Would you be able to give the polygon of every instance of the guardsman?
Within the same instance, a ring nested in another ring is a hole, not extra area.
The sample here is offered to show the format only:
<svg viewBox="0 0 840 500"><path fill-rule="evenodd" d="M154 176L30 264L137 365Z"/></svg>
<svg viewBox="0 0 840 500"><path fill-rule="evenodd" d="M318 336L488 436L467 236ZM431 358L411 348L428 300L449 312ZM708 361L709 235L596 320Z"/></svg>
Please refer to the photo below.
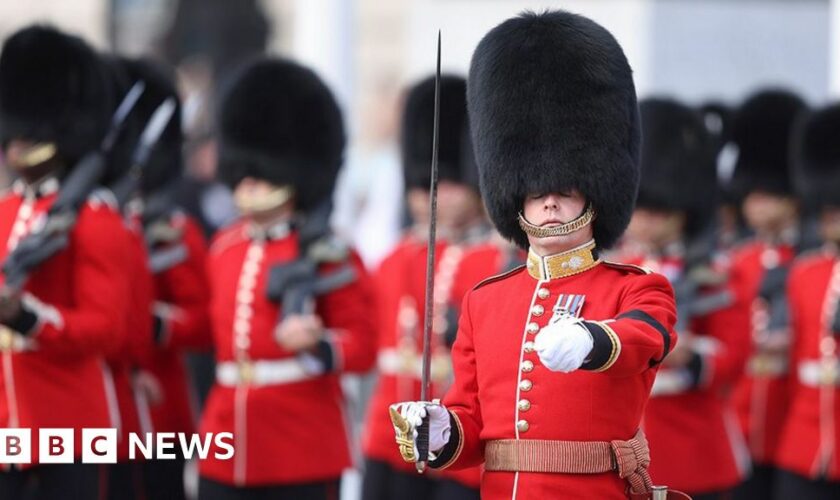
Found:
<svg viewBox="0 0 840 500"><path fill-rule="evenodd" d="M40 462L38 431L43 428L74 428L74 464L4 466L0 476L0 495L4 498L61 498L98 499L106 477L100 477L100 465L78 463L82 452L82 428L117 428L119 423L112 418L118 411L104 357L122 348L128 307L129 285L127 276L129 239L119 214L105 197L97 196L82 204L65 249L44 262L30 275L22 294L6 296L0 309L0 338L2 374L0 381L0 427L32 429L32 465ZM83 40L44 26L32 26L18 31L5 41L0 58L0 136L6 165L18 178L0 201L0 237L3 241L0 259L4 260L44 219L63 185L62 181L84 155L99 148L108 128L115 98L102 61Z"/></svg>
<svg viewBox="0 0 840 500"><path fill-rule="evenodd" d="M368 406L363 447L366 458L363 500L385 500L397 497L423 499L478 498L480 468L421 477L412 464L407 464L393 445L393 428L385 408L395 400L410 400L419 398L424 308L424 293L430 174L435 82L433 77L420 81L409 90L402 118L401 149L406 196L414 224L395 250L383 261L375 275L380 320L379 325L377 367L380 375ZM458 308L465 292L483 278L494 274L495 269L487 266L471 285L464 285L471 275L462 273L462 263L469 249L486 241L489 234L479 193L477 173L468 137L465 80L458 76L442 75L440 92L440 142L438 206L439 210L435 300L435 390L443 393L451 378L451 363L449 353L457 328Z"/></svg>
<svg viewBox="0 0 840 500"><path fill-rule="evenodd" d="M140 397L144 432L193 434L196 429L196 400L184 357L186 350L206 350L212 346L208 310L209 294L205 269L207 251L202 231L198 223L179 208L173 193L183 170L183 143L180 102L172 72L160 64L144 59L122 59L121 63L132 83L142 81L146 88L135 113L141 122L148 123L156 109L167 99L173 99L174 111L141 170L135 198L130 200L125 210L130 220L139 230L148 253L148 269L152 273L153 305L148 310L151 334L149 338L150 347L138 364L134 376L135 385L142 393ZM144 463L143 482L147 498L184 498L184 458L177 452L178 458L171 460L153 460Z"/></svg>
<svg viewBox="0 0 840 500"><path fill-rule="evenodd" d="M750 477L739 487L738 497L745 499L770 498L775 474L774 460L789 403L788 361L790 338L786 285L787 277L794 258L805 245L800 227L800 212L791 177L789 145L794 119L806 107L800 98L787 91L773 89L758 92L745 101L738 111L733 126L733 143L737 146L738 156L729 189L740 201L744 221L755 236L732 250L730 265L743 279L745 299L750 306L750 328L748 332L752 340L751 355L747 362L744 375L735 387L733 403L749 449L752 465Z"/></svg>
<svg viewBox="0 0 840 500"><path fill-rule="evenodd" d="M339 375L344 372L366 372L376 359L372 287L359 258L351 250L332 239L327 228L330 196L343 156L345 137L340 110L329 88L310 70L289 60L262 58L241 67L223 89L220 111L220 174L233 189L242 217L216 237L209 251L207 267L211 295L210 310L216 357L216 379L202 417L200 433L233 433L234 456L230 457L217 445L199 466L201 499L259 498L337 499L342 471L351 465Z"/></svg>
<svg viewBox="0 0 840 500"><path fill-rule="evenodd" d="M711 224L714 217L716 177L713 144L698 112L673 100L656 98L643 101L640 107L643 131L641 154L642 173L638 201L627 236L642 251L639 256L626 255L625 259L657 271L669 278L675 290L678 317L676 328L681 344L663 364L657 375L644 416L643 426L649 440L652 460L651 473L654 480L684 491L696 499L720 499L742 480L743 443L739 434L731 429L734 417L727 395L741 375L749 347L748 311L744 300L739 300L740 280L716 268L713 261L713 250L717 245Z"/></svg>
<svg viewBox="0 0 840 500"><path fill-rule="evenodd" d="M468 90L469 117L484 201L500 234L528 251L527 265L485 281L466 293L453 349L454 383L442 402L403 402L390 407L401 455L408 461L419 460L416 440L423 418L428 419L431 468L459 468L484 464L480 495L486 499L538 499L554 497L589 499L627 499L631 490L645 498L652 487L647 471L650 455L639 424L656 371L677 340L672 330L676 315L672 288L665 277L630 265L608 263L598 253L616 243L629 221L638 185L639 118L631 70L619 44L607 30L587 18L561 11L522 14L493 28L479 44L471 63Z"/></svg>
<svg viewBox="0 0 840 500"><path fill-rule="evenodd" d="M793 264L788 281L788 301L790 308L793 339L790 366L792 386L784 430L776 453L775 463L778 468L775 499L804 498L819 500L836 499L840 493L840 376L840 274L840 154L837 138L840 133L840 105L835 103L800 119L794 129L793 151L796 191L802 200L818 210L821 236L826 245L821 249L802 256Z"/></svg>

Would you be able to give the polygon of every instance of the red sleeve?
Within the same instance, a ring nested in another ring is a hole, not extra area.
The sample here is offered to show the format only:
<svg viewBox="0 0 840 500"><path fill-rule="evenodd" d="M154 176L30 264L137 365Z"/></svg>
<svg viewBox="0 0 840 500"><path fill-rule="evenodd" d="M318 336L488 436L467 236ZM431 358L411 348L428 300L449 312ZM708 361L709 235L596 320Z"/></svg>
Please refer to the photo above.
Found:
<svg viewBox="0 0 840 500"><path fill-rule="evenodd" d="M479 399L470 305L471 291L464 298L458 333L452 348L452 356L454 380L443 401L444 405L451 413L452 432L449 442L435 461L429 464L434 468L446 468L451 467L457 469L478 465L483 462L483 445L479 435L483 425Z"/></svg>
<svg viewBox="0 0 840 500"><path fill-rule="evenodd" d="M736 298L734 303L728 307L698 320L694 327L698 335L694 338L696 345L692 348L700 360L699 374L697 378L699 387L715 389L729 386L737 381L743 372L744 366L751 350L751 337L750 304L745 293L738 291L745 288L741 279L735 268L731 268L729 289Z"/></svg>
<svg viewBox="0 0 840 500"><path fill-rule="evenodd" d="M212 348L212 337L210 328L208 308L210 297L209 286L205 269L207 250L203 235L195 223L188 219L184 224L184 231L181 243L187 248L187 260L163 272L155 278L158 292L155 313L161 325L163 334L162 343L169 347L203 350Z"/></svg>
<svg viewBox="0 0 840 500"><path fill-rule="evenodd" d="M372 281L358 256L353 254L348 262L338 265L324 266L323 273L335 272L342 265L351 265L357 277L352 283L327 294L318 300L317 313L323 320L328 332L326 343L331 351L331 371L365 373L373 366L376 353L376 341L374 295Z"/></svg>
<svg viewBox="0 0 840 500"><path fill-rule="evenodd" d="M153 347L152 321L153 281L147 262L148 257L145 245L141 233L127 230L128 238L130 248L131 262L128 272L131 285L129 292L129 313L125 319L127 341L119 357L135 363L140 363L148 357Z"/></svg>
<svg viewBox="0 0 840 500"><path fill-rule="evenodd" d="M641 275L633 275L619 300L618 313L614 318L596 321L589 320L582 322L594 338L594 347L589 359L582 368L586 370L603 372L616 376L625 376L640 373L658 364L675 346L677 339L674 327L676 320L676 308L672 287L666 278L659 274L652 273Z"/></svg>
<svg viewBox="0 0 840 500"><path fill-rule="evenodd" d="M63 350L75 353L111 354L120 348L126 337L126 319L128 310L130 257L131 253L129 234L119 214L104 205L94 207L88 204L81 210L78 221L71 236L72 265L74 269L71 294L73 305L69 306L46 304L31 296L28 308L37 318L34 328L30 333L42 350Z"/></svg>

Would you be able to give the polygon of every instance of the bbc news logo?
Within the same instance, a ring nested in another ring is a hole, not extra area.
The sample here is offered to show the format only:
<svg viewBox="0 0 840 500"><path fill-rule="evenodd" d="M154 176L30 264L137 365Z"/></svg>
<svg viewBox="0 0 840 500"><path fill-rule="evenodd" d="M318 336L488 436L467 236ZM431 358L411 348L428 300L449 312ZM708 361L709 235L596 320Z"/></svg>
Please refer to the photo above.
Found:
<svg viewBox="0 0 840 500"><path fill-rule="evenodd" d="M216 447L212 457L219 460L228 460L234 457L234 438L232 433L205 434L163 433L128 434L128 447L129 459L175 459L179 457L205 459L210 455L211 448ZM73 463L76 457L75 436L74 429L58 428L40 428L38 432L38 463L43 464ZM82 428L81 442L81 463L102 464L112 464L117 462L118 437L116 428ZM32 464L32 429L13 428L0 430L0 464Z"/></svg>

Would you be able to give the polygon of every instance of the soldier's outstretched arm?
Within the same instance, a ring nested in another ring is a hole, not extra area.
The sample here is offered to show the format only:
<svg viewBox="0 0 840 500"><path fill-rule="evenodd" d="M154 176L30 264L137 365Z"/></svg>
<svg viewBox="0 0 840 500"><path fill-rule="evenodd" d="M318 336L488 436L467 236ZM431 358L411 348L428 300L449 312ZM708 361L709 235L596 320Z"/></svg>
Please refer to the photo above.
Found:
<svg viewBox="0 0 840 500"><path fill-rule="evenodd" d="M676 309L672 287L664 276L654 273L636 275L626 286L616 317L599 321L587 320L581 322L593 336L594 345L588 359L581 368L585 370L598 371L617 376L625 376L642 372L660 363L676 344L677 339L674 327L676 320Z"/></svg>

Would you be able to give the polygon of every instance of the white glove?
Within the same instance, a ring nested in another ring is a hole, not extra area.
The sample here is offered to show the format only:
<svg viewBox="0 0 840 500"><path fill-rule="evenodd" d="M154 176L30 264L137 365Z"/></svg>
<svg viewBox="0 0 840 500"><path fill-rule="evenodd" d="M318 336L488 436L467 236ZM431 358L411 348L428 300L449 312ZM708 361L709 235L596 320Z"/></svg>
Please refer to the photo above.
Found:
<svg viewBox="0 0 840 500"><path fill-rule="evenodd" d="M541 329L535 338L534 345L536 351L542 364L551 371L557 371L568 373L580 368L593 349L594 341L591 334L581 323L580 319L562 319Z"/></svg>
<svg viewBox="0 0 840 500"><path fill-rule="evenodd" d="M398 444L401 445L401 453L404 459L409 462L417 461L419 454L417 446L418 429L428 413L429 419L429 459L433 460L436 454L448 443L451 433L450 414L437 400L433 402L407 402L397 403L390 406L390 412ZM407 437L412 443L412 450L403 449Z"/></svg>

